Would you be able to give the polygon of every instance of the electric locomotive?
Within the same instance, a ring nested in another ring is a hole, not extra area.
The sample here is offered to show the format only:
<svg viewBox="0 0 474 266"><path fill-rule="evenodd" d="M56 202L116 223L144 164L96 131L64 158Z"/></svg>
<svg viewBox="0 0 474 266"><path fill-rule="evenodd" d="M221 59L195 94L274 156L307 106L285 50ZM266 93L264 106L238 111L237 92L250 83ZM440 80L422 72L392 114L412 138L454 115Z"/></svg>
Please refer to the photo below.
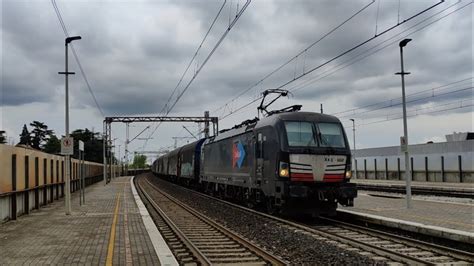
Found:
<svg viewBox="0 0 474 266"><path fill-rule="evenodd" d="M210 139L203 144L201 159L202 163L199 182L206 192L228 198L239 200L254 205L264 205L270 213L277 211L293 214L309 213L313 215L326 214L334 214L338 203L347 206L353 206L353 200L357 195L355 184L349 182L351 175L351 154L346 136L339 120L335 117L316 113L304 112L289 112L272 115L258 121L250 121Z"/></svg>
<svg viewBox="0 0 474 266"><path fill-rule="evenodd" d="M277 111L269 112L267 117L245 121L229 130L221 131L218 135L189 144L157 159L152 168L154 173L171 179L179 183L194 187L208 194L257 207L262 207L271 213L277 212L289 214L334 215L338 204L346 206L353 206L353 200L357 195L356 184L350 183L351 173L351 153L345 132L339 119L333 116L309 112L299 112L300 106L294 106Z"/></svg>

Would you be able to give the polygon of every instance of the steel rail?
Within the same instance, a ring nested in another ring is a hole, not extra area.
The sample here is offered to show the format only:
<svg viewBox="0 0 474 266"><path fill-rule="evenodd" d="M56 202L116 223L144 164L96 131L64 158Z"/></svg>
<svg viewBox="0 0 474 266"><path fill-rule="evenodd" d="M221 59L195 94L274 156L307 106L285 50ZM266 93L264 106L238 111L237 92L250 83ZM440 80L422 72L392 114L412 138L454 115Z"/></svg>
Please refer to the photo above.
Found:
<svg viewBox="0 0 474 266"><path fill-rule="evenodd" d="M298 229L349 245L378 255L399 262L414 264L433 265L437 264L418 258L414 257L364 242L353 239L350 237L332 234L324 230L311 227L257 211L243 206L220 199L208 195L203 193L180 186L178 187L188 191L193 192L203 197L211 199L234 207L248 212L252 214L264 217L276 222L282 223L288 227L292 227ZM438 252L439 253L448 252L448 255L456 259L466 260L472 263L473 261L474 254L459 250L448 248L433 244L387 233L385 233L383 237L387 238L395 237L396 241L405 241L406 245L415 246L423 244L429 250L440 250L444 248L444 251ZM369 229L362 227L357 227L358 230L366 230L365 234ZM355 227L355 225L350 224L346 224L346 226ZM168 183L176 186L178 185L165 181Z"/></svg>
<svg viewBox="0 0 474 266"><path fill-rule="evenodd" d="M255 254L272 265L287 265L289 262L284 261L253 243L247 240L238 234L212 220L208 217L198 212L180 201L167 193L159 189L156 185L152 183L147 179L145 179L148 184L171 201L184 209L199 219L220 231L224 234L230 237L235 241L241 244Z"/></svg>
<svg viewBox="0 0 474 266"><path fill-rule="evenodd" d="M205 255L200 252L200 251L186 236L178 227L165 213L145 190L142 186L138 180L137 181L138 187L140 191L146 198L156 212L161 216L164 221L176 235L180 238L183 243L188 249L195 257L201 265L211 265L211 262L207 259Z"/></svg>
<svg viewBox="0 0 474 266"><path fill-rule="evenodd" d="M419 240L406 237L378 230L344 222L330 218L322 217L322 219L335 224L339 224L341 227L360 232L361 233L372 235L376 237L381 237L388 238L394 241L407 245L411 245L415 244L420 247L427 250L438 253L448 255L457 259L467 261L474 264L474 253L464 251L455 249L448 247L425 242Z"/></svg>

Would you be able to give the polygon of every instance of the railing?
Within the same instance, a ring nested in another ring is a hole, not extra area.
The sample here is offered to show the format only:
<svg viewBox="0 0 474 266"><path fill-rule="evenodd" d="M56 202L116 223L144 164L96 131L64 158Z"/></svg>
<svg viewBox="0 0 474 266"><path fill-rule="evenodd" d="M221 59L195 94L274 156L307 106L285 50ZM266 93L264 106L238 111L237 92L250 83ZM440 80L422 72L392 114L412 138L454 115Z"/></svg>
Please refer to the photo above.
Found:
<svg viewBox="0 0 474 266"><path fill-rule="evenodd" d="M459 182L474 183L474 175L470 165L466 165L466 158L461 155L451 156L447 161L446 156L440 155L438 159L437 156L425 156L419 155L410 158L411 179L415 181L438 182ZM400 180L405 180L404 158L391 156L387 157L380 156L380 157L356 158L357 176L354 178L365 179Z"/></svg>
<svg viewBox="0 0 474 266"><path fill-rule="evenodd" d="M6 145L0 145L0 221L12 219L16 219L18 215L27 214L32 210L37 209L64 196L65 190L65 179L64 156L52 155L31 149ZM83 171L85 179L85 185L89 185L96 182L103 180L101 164L89 162L84 162ZM71 159L71 193L80 189L79 179L81 168L79 160Z"/></svg>

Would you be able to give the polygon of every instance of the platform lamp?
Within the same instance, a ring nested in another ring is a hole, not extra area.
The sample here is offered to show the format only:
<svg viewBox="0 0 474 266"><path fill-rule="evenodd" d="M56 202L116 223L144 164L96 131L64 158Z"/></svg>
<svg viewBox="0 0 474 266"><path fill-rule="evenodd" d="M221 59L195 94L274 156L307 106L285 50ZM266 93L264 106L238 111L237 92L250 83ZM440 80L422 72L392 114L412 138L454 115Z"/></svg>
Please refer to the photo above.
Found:
<svg viewBox="0 0 474 266"><path fill-rule="evenodd" d="M357 177L357 171L356 154L356 137L355 130L356 132L355 125L355 119L349 119L352 121L353 127L353 151L354 169L354 175L356 179Z"/></svg>
<svg viewBox="0 0 474 266"><path fill-rule="evenodd" d="M405 171L406 189L406 193L407 209L412 209L411 198L411 172L409 160L408 141L407 117L406 110L406 104L405 83L404 76L410 74L410 72L404 72L403 49L412 39L405 39L400 41L399 45L400 49L401 67L401 72L394 73L397 75L401 75L402 88L403 120L404 131L404 135L401 139L401 149L405 155Z"/></svg>
<svg viewBox="0 0 474 266"><path fill-rule="evenodd" d="M69 138L69 95L68 80L68 76L76 73L68 71L68 45L73 41L81 39L81 36L74 36L72 37L67 37L65 40L65 72L59 72L59 74L65 75L65 132L66 138ZM71 211L71 202L70 179L70 155L66 155L65 158L65 204L66 212L65 210L66 215L70 215Z"/></svg>

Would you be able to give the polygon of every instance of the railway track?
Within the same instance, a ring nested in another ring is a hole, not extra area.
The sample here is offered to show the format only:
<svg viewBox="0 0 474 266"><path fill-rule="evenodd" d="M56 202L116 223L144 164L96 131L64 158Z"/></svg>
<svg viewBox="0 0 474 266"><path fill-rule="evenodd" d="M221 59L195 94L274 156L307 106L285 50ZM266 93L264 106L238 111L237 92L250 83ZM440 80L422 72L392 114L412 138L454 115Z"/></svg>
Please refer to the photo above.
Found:
<svg viewBox="0 0 474 266"><path fill-rule="evenodd" d="M344 249L356 252L369 257L375 260L387 263L398 263L432 265L441 264L474 264L474 253L454 249L397 235L342 222L333 219L323 218L331 225L317 226L302 224L276 217L226 201L212 197L202 193L169 183L169 184L185 190L200 196L214 200L248 213L259 216L272 222L282 227L314 237L316 239L329 242Z"/></svg>
<svg viewBox="0 0 474 266"><path fill-rule="evenodd" d="M154 219L157 226L179 263L183 265L211 265L224 264L228 265L232 264L249 265L283 265L288 263L253 244L202 214L189 207L161 190L151 183L145 178L138 178L136 183L138 190L141 195L149 204L158 215Z"/></svg>
<svg viewBox="0 0 474 266"><path fill-rule="evenodd" d="M433 265L442 264L470 264L474 263L474 254L467 252L433 244L393 234L360 226L339 221L334 219L326 218L320 218L332 224L329 226L318 226L317 229L341 238L345 242L349 244L352 242L369 251L384 257L397 261L400 259L401 262Z"/></svg>

